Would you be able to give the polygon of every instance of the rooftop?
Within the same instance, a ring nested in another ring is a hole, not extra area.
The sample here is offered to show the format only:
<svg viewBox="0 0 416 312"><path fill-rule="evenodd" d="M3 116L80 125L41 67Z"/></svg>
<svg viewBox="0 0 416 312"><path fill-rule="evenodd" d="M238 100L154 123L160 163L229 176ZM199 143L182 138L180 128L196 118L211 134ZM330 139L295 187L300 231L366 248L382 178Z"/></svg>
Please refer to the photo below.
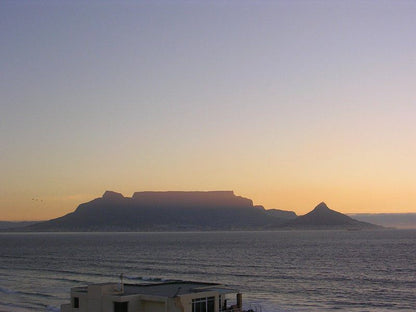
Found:
<svg viewBox="0 0 416 312"><path fill-rule="evenodd" d="M196 282L190 281L170 281L168 282L157 283L143 284L124 284L124 293L119 295L123 296L130 295L145 295L165 297L173 297L188 294L201 292L212 291L219 292L223 294L230 293L234 293L238 291L227 287L221 284L215 283ZM87 286L83 287L76 287L72 289L78 292L87 292ZM110 285L107 283L102 284L93 284L96 285ZM110 284L115 285L114 282Z"/></svg>

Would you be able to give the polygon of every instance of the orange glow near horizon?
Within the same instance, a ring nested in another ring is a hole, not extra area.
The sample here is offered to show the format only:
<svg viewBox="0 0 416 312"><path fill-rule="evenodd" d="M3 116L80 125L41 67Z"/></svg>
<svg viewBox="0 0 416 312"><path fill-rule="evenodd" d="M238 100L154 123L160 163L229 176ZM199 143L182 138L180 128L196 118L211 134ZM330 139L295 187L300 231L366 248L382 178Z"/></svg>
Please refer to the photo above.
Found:
<svg viewBox="0 0 416 312"><path fill-rule="evenodd" d="M400 192L387 194L381 199L367 190L353 190L349 191L332 189L328 190L285 188L277 190L273 190L243 193L238 191L234 191L235 195L245 197L253 200L253 205L260 205L268 209L277 209L293 211L298 215L302 215L307 213L313 209L316 205L323 201L332 209L344 213L404 213L415 212L408 208L408 202L400 198L409 198L410 193ZM69 196L57 197L44 197L34 201L33 198L20 198L12 199L8 202L3 201L2 205L9 205L14 208L3 212L1 220L8 221L34 221L51 219L62 216L75 210L79 204L90 201L96 198L101 197L104 191L96 194L81 194ZM126 197L131 197L135 191L152 191L148 189L137 190L130 192L120 192ZM190 189L161 189L164 191L176 191L174 190L186 191ZM197 192L198 189L191 189ZM117 192L120 190L112 189Z"/></svg>
<svg viewBox="0 0 416 312"><path fill-rule="evenodd" d="M416 95L415 4L404 1L393 5L389 2L365 3L303 1L229 2L176 2L165 6L151 1L98 5L94 3L14 3L0 2L2 50L0 48L0 95L0 220L42 220L58 217L75 210L79 204L101 196L107 189L129 196L135 191L160 190L231 190L263 207L294 211L299 215L307 213L323 200L332 209L344 213L395 213L416 212Z"/></svg>

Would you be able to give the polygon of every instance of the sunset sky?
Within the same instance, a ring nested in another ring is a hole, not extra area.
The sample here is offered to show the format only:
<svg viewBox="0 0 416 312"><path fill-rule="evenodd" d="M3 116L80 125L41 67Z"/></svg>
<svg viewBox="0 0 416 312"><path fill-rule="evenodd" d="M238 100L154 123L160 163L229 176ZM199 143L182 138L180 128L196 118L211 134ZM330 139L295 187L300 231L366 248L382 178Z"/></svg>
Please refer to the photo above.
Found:
<svg viewBox="0 0 416 312"><path fill-rule="evenodd" d="M130 197L135 191L158 190L230 190L267 208L290 210L302 215L324 200L330 208L345 213L416 212L416 1L55 1L0 1L0 220L37 220L53 218L72 211L81 203L101 196L105 190L114 190Z"/></svg>

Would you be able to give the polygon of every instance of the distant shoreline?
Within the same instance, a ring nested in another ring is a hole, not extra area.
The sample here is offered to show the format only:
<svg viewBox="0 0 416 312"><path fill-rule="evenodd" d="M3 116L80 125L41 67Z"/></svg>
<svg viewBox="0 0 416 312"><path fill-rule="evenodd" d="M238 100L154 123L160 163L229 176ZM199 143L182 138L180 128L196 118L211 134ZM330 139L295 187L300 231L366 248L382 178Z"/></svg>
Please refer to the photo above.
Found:
<svg viewBox="0 0 416 312"><path fill-rule="evenodd" d="M383 227L385 228L371 229L360 229L356 230L342 229L290 229L258 230L200 230L178 231L134 231L16 231L0 230L0 234L58 234L126 234L158 234L181 233L185 234L192 233L225 233L264 232L274 233L275 232L294 232L292 233L299 232L349 232L353 233L362 232L368 232L391 231L416 231L416 228L408 228L404 229L400 228L391 228Z"/></svg>

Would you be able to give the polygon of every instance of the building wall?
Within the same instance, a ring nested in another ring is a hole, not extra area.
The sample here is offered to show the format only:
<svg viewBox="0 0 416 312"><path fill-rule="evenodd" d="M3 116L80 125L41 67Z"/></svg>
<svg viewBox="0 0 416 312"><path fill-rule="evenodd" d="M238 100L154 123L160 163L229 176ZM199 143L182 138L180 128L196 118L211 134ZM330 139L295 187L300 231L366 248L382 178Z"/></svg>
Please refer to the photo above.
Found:
<svg viewBox="0 0 416 312"><path fill-rule="evenodd" d="M192 299L202 298L209 297L215 297L215 312L219 311L218 305L219 307L219 296L217 292L202 292L204 293L199 293L184 295L181 296L181 303L183 307L183 312L192 312Z"/></svg>
<svg viewBox="0 0 416 312"><path fill-rule="evenodd" d="M143 312L166 312L165 305L165 303L164 302L160 302L144 301L143 304ZM135 312L134 309L132 312L134 311Z"/></svg>
<svg viewBox="0 0 416 312"><path fill-rule="evenodd" d="M70 311L83 312L94 312L99 310L89 310L88 307L88 298L86 293L72 293L71 296L71 301L70 305L71 309ZM73 303L74 297L77 297L79 300L79 308L77 309L73 308Z"/></svg>
<svg viewBox="0 0 416 312"><path fill-rule="evenodd" d="M184 295L174 298L165 298L156 296L134 295L120 297L119 292L114 290L114 285L105 286L101 285L92 285L88 287L88 292L83 292L71 291L71 304L66 304L61 306L61 312L114 312L114 301L129 301L129 312L192 312L192 299L211 297L215 297L215 312L219 312L219 294L214 291L210 291L199 293L193 293ZM79 308L77 309L73 308L73 297L79 297Z"/></svg>

